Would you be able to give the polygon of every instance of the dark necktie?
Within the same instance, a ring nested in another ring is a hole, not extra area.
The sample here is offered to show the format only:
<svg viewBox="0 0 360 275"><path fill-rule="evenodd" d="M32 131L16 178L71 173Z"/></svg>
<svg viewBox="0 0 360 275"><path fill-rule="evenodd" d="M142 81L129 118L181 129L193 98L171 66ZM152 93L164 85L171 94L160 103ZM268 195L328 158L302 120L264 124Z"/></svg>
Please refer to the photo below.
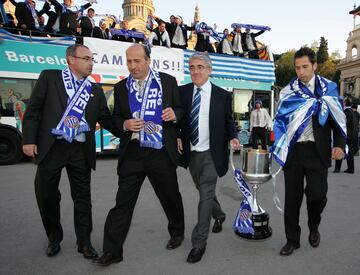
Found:
<svg viewBox="0 0 360 275"><path fill-rule="evenodd" d="M192 108L190 116L191 140L190 138L190 140L192 145L195 146L199 141L199 128L198 130L199 122L199 113L201 100L201 96L200 94L201 88L197 87L196 90L192 105Z"/></svg>

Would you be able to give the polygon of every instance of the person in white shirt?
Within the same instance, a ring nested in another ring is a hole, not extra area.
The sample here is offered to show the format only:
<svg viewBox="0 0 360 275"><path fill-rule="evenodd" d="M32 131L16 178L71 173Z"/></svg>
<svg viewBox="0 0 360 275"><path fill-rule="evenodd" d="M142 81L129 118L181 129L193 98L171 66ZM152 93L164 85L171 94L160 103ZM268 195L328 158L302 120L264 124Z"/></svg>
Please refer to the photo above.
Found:
<svg viewBox="0 0 360 275"><path fill-rule="evenodd" d="M229 142L233 149L238 150L240 146L235 129L235 124L231 112L232 100L231 93L211 83L209 79L212 71L212 65L209 57L206 53L198 52L192 55L189 60L189 69L192 82L180 87L180 95L184 111L184 117L179 121L180 126L178 144L179 153L181 154L180 165L189 170L196 188L199 192L198 215L197 223L192 232L191 241L193 245L186 262L193 263L200 261L205 251L212 217L215 221L211 231L214 233L218 233L222 231L222 225L226 216L219 203L216 196L216 185L218 177L224 176L228 170L229 156Z"/></svg>
<svg viewBox="0 0 360 275"><path fill-rule="evenodd" d="M262 108L262 101L260 100L256 100L255 103L255 109L251 112L250 119L250 128L252 140L252 148L254 149L258 149L258 140L260 137L262 149L266 150L267 149L266 142L266 134L268 130L271 130L272 124L271 118L270 117L266 109Z"/></svg>
<svg viewBox="0 0 360 275"><path fill-rule="evenodd" d="M156 27L151 33L149 39L149 43L151 46L155 45L168 47L168 49L171 45L169 35L166 29L166 25L162 20L157 29Z"/></svg>

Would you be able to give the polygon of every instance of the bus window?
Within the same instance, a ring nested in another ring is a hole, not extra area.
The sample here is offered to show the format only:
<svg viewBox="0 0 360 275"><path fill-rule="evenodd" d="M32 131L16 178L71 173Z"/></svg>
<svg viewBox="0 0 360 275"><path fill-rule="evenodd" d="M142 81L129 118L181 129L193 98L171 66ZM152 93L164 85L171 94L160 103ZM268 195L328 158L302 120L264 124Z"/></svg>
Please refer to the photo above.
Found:
<svg viewBox="0 0 360 275"><path fill-rule="evenodd" d="M24 113L29 100L32 89L32 80L14 79L8 79L0 78L0 108L2 117L8 116L15 117L16 121L16 126L21 132L21 124Z"/></svg>

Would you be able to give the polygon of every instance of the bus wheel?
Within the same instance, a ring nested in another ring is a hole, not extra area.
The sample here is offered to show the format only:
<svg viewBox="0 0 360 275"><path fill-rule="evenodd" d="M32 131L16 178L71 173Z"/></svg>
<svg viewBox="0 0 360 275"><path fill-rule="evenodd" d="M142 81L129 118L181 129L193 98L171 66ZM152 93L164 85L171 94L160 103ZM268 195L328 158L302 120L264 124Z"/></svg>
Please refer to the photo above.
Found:
<svg viewBox="0 0 360 275"><path fill-rule="evenodd" d="M21 139L17 134L10 130L4 129L0 129L0 165L7 165L12 164L18 162L22 159L23 155L21 145Z"/></svg>

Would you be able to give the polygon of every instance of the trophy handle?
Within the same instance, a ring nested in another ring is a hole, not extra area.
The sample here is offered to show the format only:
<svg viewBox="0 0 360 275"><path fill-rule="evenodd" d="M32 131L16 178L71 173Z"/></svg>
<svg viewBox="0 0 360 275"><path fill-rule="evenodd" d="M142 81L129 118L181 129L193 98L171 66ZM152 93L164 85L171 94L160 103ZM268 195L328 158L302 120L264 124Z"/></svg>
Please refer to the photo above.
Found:
<svg viewBox="0 0 360 275"><path fill-rule="evenodd" d="M270 154L270 172L272 177L273 193L273 202L275 207L278 211L279 213L283 215L284 211L281 206L280 198L279 198L277 193L276 190L276 177L282 169L281 165L278 170L273 174L271 172L271 163L272 157Z"/></svg>
<svg viewBox="0 0 360 275"><path fill-rule="evenodd" d="M229 158L230 164L234 172L236 169L236 168L234 164L233 155L234 155L234 151L231 147L230 145L230 154ZM240 158L241 160L241 155L243 150L243 146L241 143L240 148Z"/></svg>

